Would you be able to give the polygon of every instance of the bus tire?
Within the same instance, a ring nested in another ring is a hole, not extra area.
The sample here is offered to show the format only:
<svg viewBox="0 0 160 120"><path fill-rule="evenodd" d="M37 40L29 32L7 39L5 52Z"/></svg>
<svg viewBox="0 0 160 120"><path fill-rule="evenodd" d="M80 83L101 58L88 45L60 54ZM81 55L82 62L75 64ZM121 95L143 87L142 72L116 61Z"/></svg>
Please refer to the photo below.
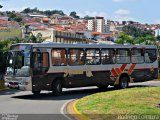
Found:
<svg viewBox="0 0 160 120"><path fill-rule="evenodd" d="M40 91L32 91L33 95L36 95L34 96L40 95Z"/></svg>
<svg viewBox="0 0 160 120"><path fill-rule="evenodd" d="M110 85L101 85L97 86L100 90L105 91L108 87Z"/></svg>
<svg viewBox="0 0 160 120"><path fill-rule="evenodd" d="M62 93L62 84L61 80L55 80L57 81L53 82L52 87L52 91L53 95L58 96L60 96Z"/></svg>
<svg viewBox="0 0 160 120"><path fill-rule="evenodd" d="M128 81L129 81L128 77L124 76L122 78L121 76L118 87L121 89L124 89L128 87L129 83Z"/></svg>

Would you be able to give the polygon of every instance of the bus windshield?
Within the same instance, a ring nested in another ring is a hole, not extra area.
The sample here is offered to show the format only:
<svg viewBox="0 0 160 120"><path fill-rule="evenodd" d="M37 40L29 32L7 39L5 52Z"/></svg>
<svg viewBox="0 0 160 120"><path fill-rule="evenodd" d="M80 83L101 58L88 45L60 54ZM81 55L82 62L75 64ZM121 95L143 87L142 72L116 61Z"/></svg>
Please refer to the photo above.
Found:
<svg viewBox="0 0 160 120"><path fill-rule="evenodd" d="M8 54L7 65L7 69L6 74L10 76L29 76L30 56L30 51L10 51Z"/></svg>

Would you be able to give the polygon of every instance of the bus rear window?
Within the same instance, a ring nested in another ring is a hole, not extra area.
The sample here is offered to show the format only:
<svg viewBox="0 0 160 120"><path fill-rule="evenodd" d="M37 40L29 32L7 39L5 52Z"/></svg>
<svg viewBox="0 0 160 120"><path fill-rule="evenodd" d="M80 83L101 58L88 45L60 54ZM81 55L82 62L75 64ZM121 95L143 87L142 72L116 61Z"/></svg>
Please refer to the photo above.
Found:
<svg viewBox="0 0 160 120"><path fill-rule="evenodd" d="M52 65L57 66L63 66L67 65L67 60L66 49L52 49Z"/></svg>
<svg viewBox="0 0 160 120"><path fill-rule="evenodd" d="M145 55L145 62L148 63L152 63L156 61L157 59L157 54L155 49L146 49L145 52L144 57Z"/></svg>

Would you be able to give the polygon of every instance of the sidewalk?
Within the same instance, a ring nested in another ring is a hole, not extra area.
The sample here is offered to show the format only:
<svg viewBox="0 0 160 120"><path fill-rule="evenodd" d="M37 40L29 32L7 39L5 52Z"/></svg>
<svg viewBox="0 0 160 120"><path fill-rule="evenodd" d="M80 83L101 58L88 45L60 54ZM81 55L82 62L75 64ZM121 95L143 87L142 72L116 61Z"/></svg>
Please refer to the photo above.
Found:
<svg viewBox="0 0 160 120"><path fill-rule="evenodd" d="M66 111L72 119L77 120L91 120L89 118L83 115L78 111L76 107L75 108L77 101L78 103L78 100L74 100L70 102L69 102L66 107Z"/></svg>

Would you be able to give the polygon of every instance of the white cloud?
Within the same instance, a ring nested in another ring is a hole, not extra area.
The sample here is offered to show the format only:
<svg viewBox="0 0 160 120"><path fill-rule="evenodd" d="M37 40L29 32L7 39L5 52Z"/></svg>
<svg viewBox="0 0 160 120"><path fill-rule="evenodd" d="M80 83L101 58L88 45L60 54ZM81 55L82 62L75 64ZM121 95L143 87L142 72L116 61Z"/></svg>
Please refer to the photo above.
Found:
<svg viewBox="0 0 160 120"><path fill-rule="evenodd" d="M160 24L160 19L156 19L155 22L156 24Z"/></svg>
<svg viewBox="0 0 160 120"><path fill-rule="evenodd" d="M135 1L137 0L111 0L114 2L126 2Z"/></svg>
<svg viewBox="0 0 160 120"><path fill-rule="evenodd" d="M114 12L114 16L113 19L117 21L121 21L119 22L124 21L135 21L135 19L129 14L131 14L130 10L124 9L119 9Z"/></svg>
<svg viewBox="0 0 160 120"><path fill-rule="evenodd" d="M114 12L114 13L118 15L126 15L130 14L130 11L125 9L120 9Z"/></svg>
<svg viewBox="0 0 160 120"><path fill-rule="evenodd" d="M133 17L129 16L115 16L115 18L113 18L117 21L121 21L119 22L124 21L136 21Z"/></svg>
<svg viewBox="0 0 160 120"><path fill-rule="evenodd" d="M102 12L92 11L85 11L81 12L77 12L77 16L78 15L81 17L83 17L87 15L92 17L99 16L107 18L105 17L107 17L107 13L106 12Z"/></svg>

